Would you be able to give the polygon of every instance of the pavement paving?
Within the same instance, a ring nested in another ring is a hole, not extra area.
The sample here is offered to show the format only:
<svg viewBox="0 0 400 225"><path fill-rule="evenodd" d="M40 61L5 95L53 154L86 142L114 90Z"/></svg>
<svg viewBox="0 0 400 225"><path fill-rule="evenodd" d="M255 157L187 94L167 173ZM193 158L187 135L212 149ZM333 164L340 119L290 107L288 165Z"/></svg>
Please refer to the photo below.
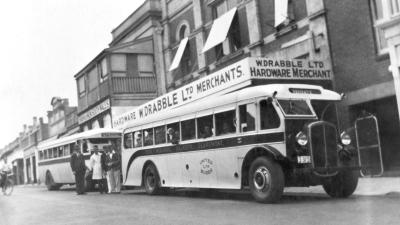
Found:
<svg viewBox="0 0 400 225"><path fill-rule="evenodd" d="M400 196L400 177L376 177L372 178L360 178L357 188L353 195L364 196L378 196L387 195L396 196ZM325 193L322 186L313 186L311 187L295 187L285 188L285 192L304 193Z"/></svg>

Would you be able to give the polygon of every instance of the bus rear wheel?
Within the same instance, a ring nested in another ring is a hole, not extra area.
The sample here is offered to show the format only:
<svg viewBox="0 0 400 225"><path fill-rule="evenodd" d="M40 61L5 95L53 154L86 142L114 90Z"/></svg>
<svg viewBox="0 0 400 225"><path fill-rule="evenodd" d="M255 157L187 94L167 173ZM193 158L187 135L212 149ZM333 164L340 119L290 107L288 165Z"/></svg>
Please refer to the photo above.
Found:
<svg viewBox="0 0 400 225"><path fill-rule="evenodd" d="M332 177L326 179L323 184L323 188L328 195L334 198L346 198L353 194L357 187L358 183L358 171L340 171L338 174Z"/></svg>
<svg viewBox="0 0 400 225"><path fill-rule="evenodd" d="M50 172L48 171L46 174L46 178L45 182L46 186L49 191L58 190L59 190L62 185L60 184L55 183L53 178Z"/></svg>
<svg viewBox="0 0 400 225"><path fill-rule="evenodd" d="M280 165L274 161L266 157L259 157L253 161L250 167L249 172L249 184L251 193L254 198L257 202L266 203L274 203L280 200L283 193L284 183L284 175L282 169Z"/></svg>
<svg viewBox="0 0 400 225"><path fill-rule="evenodd" d="M145 189L147 194L151 195L155 195L160 193L161 189L160 184L160 180L159 175L155 166L153 165L155 164L150 164L145 168L144 175L144 183Z"/></svg>

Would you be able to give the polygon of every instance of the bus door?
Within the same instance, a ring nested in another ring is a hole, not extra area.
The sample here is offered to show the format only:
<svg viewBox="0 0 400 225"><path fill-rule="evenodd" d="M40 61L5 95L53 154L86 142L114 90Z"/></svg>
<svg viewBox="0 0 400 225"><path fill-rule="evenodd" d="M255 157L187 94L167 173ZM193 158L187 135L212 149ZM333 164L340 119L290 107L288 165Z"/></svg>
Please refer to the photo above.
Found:
<svg viewBox="0 0 400 225"><path fill-rule="evenodd" d="M378 125L376 117L372 115L367 115L367 116L356 119L355 124L355 130L357 147L359 162L360 166L362 167L361 172L361 176L381 176L383 172L383 166L381 148Z"/></svg>

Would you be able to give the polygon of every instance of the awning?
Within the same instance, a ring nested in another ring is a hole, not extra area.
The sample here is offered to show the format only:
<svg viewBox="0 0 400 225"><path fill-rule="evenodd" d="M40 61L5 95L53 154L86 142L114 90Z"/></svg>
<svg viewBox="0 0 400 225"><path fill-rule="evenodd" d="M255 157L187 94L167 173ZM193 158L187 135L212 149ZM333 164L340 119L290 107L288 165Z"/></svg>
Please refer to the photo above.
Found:
<svg viewBox="0 0 400 225"><path fill-rule="evenodd" d="M224 14L215 20L214 21L211 29L206 42L203 48L202 53L206 52L207 51L217 45L223 42L226 38L233 19L237 10L236 6L234 8Z"/></svg>
<svg viewBox="0 0 400 225"><path fill-rule="evenodd" d="M275 27L276 27L283 23L288 17L288 0L275 0L275 4L274 2L275 8Z"/></svg>
<svg viewBox="0 0 400 225"><path fill-rule="evenodd" d="M169 69L170 72L178 67L182 57L188 41L188 37L187 37L183 39L182 39L179 46L174 58L171 65Z"/></svg>

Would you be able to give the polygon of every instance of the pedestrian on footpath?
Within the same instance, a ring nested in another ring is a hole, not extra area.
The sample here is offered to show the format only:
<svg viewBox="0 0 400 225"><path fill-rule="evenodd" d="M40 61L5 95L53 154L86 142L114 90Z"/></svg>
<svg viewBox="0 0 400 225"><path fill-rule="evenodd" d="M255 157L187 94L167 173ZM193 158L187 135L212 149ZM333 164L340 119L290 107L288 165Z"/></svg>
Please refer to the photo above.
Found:
<svg viewBox="0 0 400 225"><path fill-rule="evenodd" d="M103 176L104 172L102 164L102 158L104 158L103 155L99 150L97 145L94 145L93 149L93 153L90 158L90 168L92 172L92 178L93 182L98 184L98 188L101 195L102 194L105 192L105 187L103 181Z"/></svg>
<svg viewBox="0 0 400 225"><path fill-rule="evenodd" d="M114 145L112 145L106 157L107 173L108 193L120 193L121 185L120 179L121 173L121 158Z"/></svg>
<svg viewBox="0 0 400 225"><path fill-rule="evenodd" d="M84 182L86 169L85 160L83 154L81 153L80 146L76 144L75 146L74 144L74 151L71 157L70 165L73 173L75 175L76 187L76 191L78 195L85 194L85 189Z"/></svg>

